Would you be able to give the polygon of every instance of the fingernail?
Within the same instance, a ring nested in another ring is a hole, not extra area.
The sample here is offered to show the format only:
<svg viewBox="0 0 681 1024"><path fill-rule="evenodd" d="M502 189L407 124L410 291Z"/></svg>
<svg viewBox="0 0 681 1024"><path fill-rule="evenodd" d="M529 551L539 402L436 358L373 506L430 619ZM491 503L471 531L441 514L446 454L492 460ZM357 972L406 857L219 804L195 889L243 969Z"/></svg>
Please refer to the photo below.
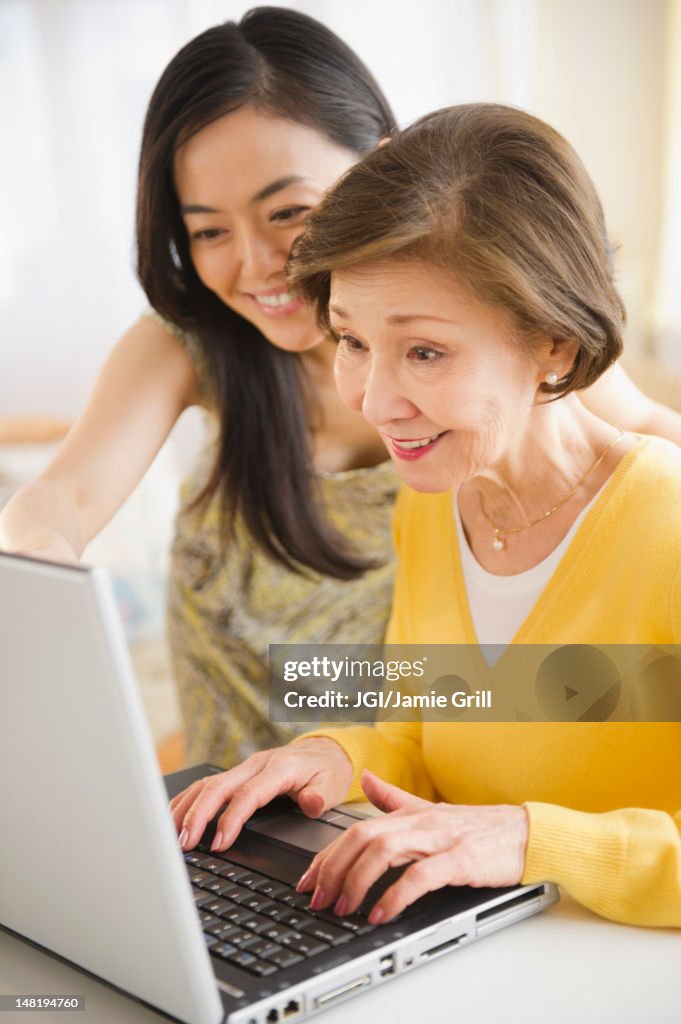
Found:
<svg viewBox="0 0 681 1024"><path fill-rule="evenodd" d="M348 900L345 894L341 894L336 903L334 907L334 913L339 916L343 916L347 912L348 906Z"/></svg>
<svg viewBox="0 0 681 1024"><path fill-rule="evenodd" d="M221 831L217 831L214 837L214 839L211 845L211 851L215 851L220 849L222 845L223 835Z"/></svg>
<svg viewBox="0 0 681 1024"><path fill-rule="evenodd" d="M183 828L179 836L179 843L180 847L184 850L188 839L188 832L186 828Z"/></svg>
<svg viewBox="0 0 681 1024"><path fill-rule="evenodd" d="M310 903L310 909L315 910L321 909L321 908L325 901L325 893L321 888L317 887L315 890Z"/></svg>
<svg viewBox="0 0 681 1024"><path fill-rule="evenodd" d="M308 886L310 881L311 874L312 874L311 870L307 870L301 877L298 882L296 886L296 892L304 892Z"/></svg>
<svg viewBox="0 0 681 1024"><path fill-rule="evenodd" d="M385 914L383 907L377 906L372 909L368 917L369 923L373 925L378 925L384 920Z"/></svg>

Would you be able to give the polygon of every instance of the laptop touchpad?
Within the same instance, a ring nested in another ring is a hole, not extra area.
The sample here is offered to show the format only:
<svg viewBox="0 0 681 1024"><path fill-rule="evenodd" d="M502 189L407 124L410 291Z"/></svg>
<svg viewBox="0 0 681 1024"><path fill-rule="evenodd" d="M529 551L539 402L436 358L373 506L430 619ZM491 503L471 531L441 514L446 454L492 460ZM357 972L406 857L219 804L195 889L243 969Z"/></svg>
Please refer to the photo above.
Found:
<svg viewBox="0 0 681 1024"><path fill-rule="evenodd" d="M294 813L281 814L258 816L249 820L244 827L247 831L257 833L265 837L311 853L318 853L343 833L344 829Z"/></svg>

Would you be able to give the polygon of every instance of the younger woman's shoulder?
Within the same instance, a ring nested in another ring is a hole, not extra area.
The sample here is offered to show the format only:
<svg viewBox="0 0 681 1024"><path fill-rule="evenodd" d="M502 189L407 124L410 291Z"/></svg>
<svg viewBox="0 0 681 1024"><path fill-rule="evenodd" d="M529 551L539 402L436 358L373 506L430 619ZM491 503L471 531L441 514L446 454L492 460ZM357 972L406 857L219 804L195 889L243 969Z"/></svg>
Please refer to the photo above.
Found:
<svg viewBox="0 0 681 1024"><path fill-rule="evenodd" d="M192 338L191 334L187 332L173 322L164 317L152 307L148 305L142 312L142 318L158 325L175 338L192 354L198 347L196 340Z"/></svg>
<svg viewBox="0 0 681 1024"><path fill-rule="evenodd" d="M186 331L178 325L164 317L149 305L142 313L142 318L157 325L177 340L190 357L194 366L198 384L200 404L209 407L213 404L210 399L210 389L208 385L208 374L205 354L197 337L192 332Z"/></svg>

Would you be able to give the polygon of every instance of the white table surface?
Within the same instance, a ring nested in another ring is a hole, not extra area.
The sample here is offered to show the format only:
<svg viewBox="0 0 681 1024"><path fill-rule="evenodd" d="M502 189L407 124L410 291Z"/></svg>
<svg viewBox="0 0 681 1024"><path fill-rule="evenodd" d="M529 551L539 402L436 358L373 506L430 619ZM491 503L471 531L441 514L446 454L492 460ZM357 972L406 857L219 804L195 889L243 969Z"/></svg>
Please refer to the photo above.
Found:
<svg viewBox="0 0 681 1024"><path fill-rule="evenodd" d="M617 925L598 918L564 895L559 904L542 913L455 951L411 973L350 1000L313 1018L323 1024L407 1024L451 1021L463 1024L667 1024L681 1023L681 932L648 930ZM12 936L0 930L0 994L77 994L85 997L85 1011L29 1011L0 1013L0 1024L163 1024L165 1018Z"/></svg>

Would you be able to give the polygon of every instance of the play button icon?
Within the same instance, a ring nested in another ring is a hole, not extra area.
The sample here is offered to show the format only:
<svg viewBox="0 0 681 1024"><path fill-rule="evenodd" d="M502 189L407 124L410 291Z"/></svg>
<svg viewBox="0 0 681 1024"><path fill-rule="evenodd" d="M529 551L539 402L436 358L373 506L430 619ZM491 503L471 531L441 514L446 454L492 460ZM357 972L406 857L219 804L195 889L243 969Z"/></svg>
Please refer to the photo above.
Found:
<svg viewBox="0 0 681 1024"><path fill-rule="evenodd" d="M607 721L614 712L620 699L622 689L618 670L611 658L598 648L585 645L566 645L552 651L544 660L540 666L535 679L535 694L544 718L550 721Z"/></svg>

